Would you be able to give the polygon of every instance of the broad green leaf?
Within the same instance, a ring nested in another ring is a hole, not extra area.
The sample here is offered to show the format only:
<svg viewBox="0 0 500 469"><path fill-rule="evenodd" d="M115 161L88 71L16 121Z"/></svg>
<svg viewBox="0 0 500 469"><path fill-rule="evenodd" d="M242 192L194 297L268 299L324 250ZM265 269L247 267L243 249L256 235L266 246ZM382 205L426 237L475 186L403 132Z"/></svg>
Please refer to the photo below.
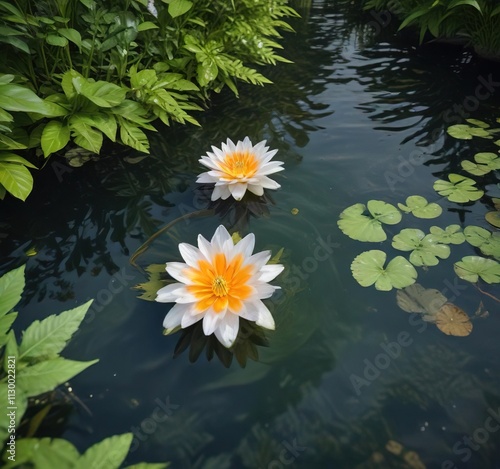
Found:
<svg viewBox="0 0 500 469"><path fill-rule="evenodd" d="M14 468L23 463L32 463L28 466L40 469L71 469L80 456L75 446L65 439L55 438L54 439L48 438L23 438L16 441L16 462ZM11 466L7 465L6 469Z"/></svg>
<svg viewBox="0 0 500 469"><path fill-rule="evenodd" d="M15 307L21 299L21 296L25 286L25 265L21 266L8 272L1 277L0 278L0 317L3 316Z"/></svg>
<svg viewBox="0 0 500 469"><path fill-rule="evenodd" d="M13 81L15 77L15 75L9 74L0 74L0 85L8 84L9 83ZM0 34L2 34L2 31L0 31ZM2 29L0 26L0 30Z"/></svg>
<svg viewBox="0 0 500 469"><path fill-rule="evenodd" d="M481 128L486 129L490 127L490 125L483 121L476 119L474 119L470 118L472 119L466 119L466 120L468 123Z"/></svg>
<svg viewBox="0 0 500 469"><path fill-rule="evenodd" d="M59 30L58 28L58 33L62 36L75 44L80 48L82 44L82 40L80 32L75 29L71 28L60 28Z"/></svg>
<svg viewBox="0 0 500 469"><path fill-rule="evenodd" d="M467 125L461 124L451 126L447 129L447 133L451 136L457 139L461 139L470 140L475 136L485 138L491 138L490 134L487 130L480 127L474 127Z"/></svg>
<svg viewBox="0 0 500 469"><path fill-rule="evenodd" d="M430 227L430 232L435 240L440 243L445 244L462 244L465 240L465 236L462 231L459 225L454 224L448 226L443 230L442 228L435 226Z"/></svg>
<svg viewBox="0 0 500 469"><path fill-rule="evenodd" d="M34 112L43 114L46 108L43 100L36 95L33 91L26 87L19 85L10 83L0 87L0 106L7 111L22 112Z"/></svg>
<svg viewBox="0 0 500 469"><path fill-rule="evenodd" d="M202 87L208 86L207 85L217 78L218 74L218 68L216 63L208 58L202 62L198 64L197 69L197 80Z"/></svg>
<svg viewBox="0 0 500 469"><path fill-rule="evenodd" d="M375 284L376 290L389 291L394 287L400 289L408 286L414 283L417 277L417 273L412 264L407 261L404 257L398 256L391 260L384 270L384 266L386 259L386 253L379 250L371 250L362 253L355 258L351 265L351 270L354 277L362 287L367 287Z"/></svg>
<svg viewBox="0 0 500 469"><path fill-rule="evenodd" d="M95 153L99 154L103 141L103 135L100 131L93 129L85 118L78 115L75 115L70 118L69 123L75 143L83 148Z"/></svg>
<svg viewBox="0 0 500 469"><path fill-rule="evenodd" d="M462 168L471 174L478 176L482 176L492 171L496 170L500 170L500 159L497 154L488 152L481 153L477 153L474 157L476 163L466 160L461 162Z"/></svg>
<svg viewBox="0 0 500 469"><path fill-rule="evenodd" d="M393 225L399 222L402 217L401 213L392 205L382 201L370 200L367 205L367 207L363 204L356 204L347 208L340 214L340 218L337 223L343 233L353 239L361 241L376 242L383 241L388 238L382 227L382 223ZM364 214L368 208L369 215Z"/></svg>
<svg viewBox="0 0 500 469"><path fill-rule="evenodd" d="M439 194L448 198L451 202L464 203L478 200L483 196L484 191L480 190L475 187L475 181L469 178L457 174L451 173L448 177L449 181L438 180L434 183L433 187Z"/></svg>
<svg viewBox="0 0 500 469"><path fill-rule="evenodd" d="M59 121L52 120L43 128L41 139L41 145L43 153L46 158L51 154L64 148L70 140L70 131L68 126Z"/></svg>
<svg viewBox="0 0 500 469"><path fill-rule="evenodd" d="M80 74L74 70L69 70L63 74L61 82L61 86L66 96L69 100L75 97L78 92L79 95L82 86L85 81L84 77ZM75 86L75 84L79 84L79 86Z"/></svg>
<svg viewBox="0 0 500 469"><path fill-rule="evenodd" d="M95 444L86 451L75 463L72 469L87 469L92 468L115 469L119 468L127 456L133 437L133 433L126 433L121 435L115 435Z"/></svg>
<svg viewBox="0 0 500 469"><path fill-rule="evenodd" d="M18 150L25 149L28 147L27 146L23 144L4 134L0 134L0 150Z"/></svg>
<svg viewBox="0 0 500 469"><path fill-rule="evenodd" d="M131 77L130 83L134 90L136 90L146 86L150 89L157 80L157 75L155 71L151 69L147 69L130 75Z"/></svg>
<svg viewBox="0 0 500 469"><path fill-rule="evenodd" d="M147 136L144 134L145 133L132 123L127 122L123 119L120 119L120 137L123 143L137 150L145 153L149 153L149 142Z"/></svg>
<svg viewBox="0 0 500 469"><path fill-rule="evenodd" d="M68 41L65 37L56 35L54 34L49 34L46 38L46 42L51 45L59 47L64 47L68 45Z"/></svg>
<svg viewBox="0 0 500 469"><path fill-rule="evenodd" d="M140 23L137 28L138 31L144 31L152 29L156 29L160 27L155 24L151 22L147 21L146 22Z"/></svg>
<svg viewBox="0 0 500 469"><path fill-rule="evenodd" d="M2 36L4 37L0 37L0 43L4 43L9 44L17 49L18 49L27 54L30 54L30 49L27 43L17 37L9 36L8 37Z"/></svg>
<svg viewBox="0 0 500 469"><path fill-rule="evenodd" d="M171 465L168 463L149 463L141 462L143 463L138 463L131 466L128 466L124 469L165 469L169 467Z"/></svg>
<svg viewBox="0 0 500 469"><path fill-rule="evenodd" d="M112 83L104 81L99 81L94 83L88 82L84 83L81 89L81 94L99 106L107 108L120 105L124 101L126 93L126 89Z"/></svg>
<svg viewBox="0 0 500 469"><path fill-rule="evenodd" d="M169 3L168 9L168 13L174 18L184 14L191 9L191 8L193 4L191 1L187 0L171 0Z"/></svg>
<svg viewBox="0 0 500 469"><path fill-rule="evenodd" d="M8 333L13 323L17 317L18 313L13 311L12 313L4 315L0 317L0 347L3 347L7 343L8 337ZM13 337L15 342L15 336L13 336Z"/></svg>
<svg viewBox="0 0 500 469"><path fill-rule="evenodd" d="M24 165L0 162L0 184L5 187L5 189L15 197L25 201L33 187L33 179L31 174L27 168Z"/></svg>
<svg viewBox="0 0 500 469"><path fill-rule="evenodd" d="M22 339L19 350L21 360L28 360L44 358L49 359L57 357L77 330L92 302L92 300L76 308L63 312L58 315L51 315L41 321L37 320L31 323L24 333Z"/></svg>
<svg viewBox="0 0 500 469"><path fill-rule="evenodd" d="M497 228L500 228L500 211L496 210L498 211L491 211L486 213L485 216L486 221L492 225Z"/></svg>
<svg viewBox="0 0 500 469"><path fill-rule="evenodd" d="M454 269L457 276L467 281L474 283L478 281L479 277L487 283L491 284L496 283L500 283L500 263L494 260L485 258L478 256L464 256L462 260L454 264Z"/></svg>
<svg viewBox="0 0 500 469"><path fill-rule="evenodd" d="M37 169L37 167L25 159L18 155L13 153L4 151L0 151L0 162L10 163L21 164L30 168Z"/></svg>
<svg viewBox="0 0 500 469"><path fill-rule="evenodd" d="M442 212L442 208L438 204L434 203L429 203L424 197L416 195L417 196L411 196L406 199L406 206L398 202L399 209L403 211L408 213L412 213L416 218L430 219L438 217Z"/></svg>
<svg viewBox="0 0 500 469"><path fill-rule="evenodd" d="M46 392L51 391L60 385L69 380L90 366L98 362L100 360L95 360L84 362L69 360L58 357L51 360L43 361L24 368L19 371L17 375L17 383L18 388L24 391L28 397L33 397Z"/></svg>
<svg viewBox="0 0 500 469"><path fill-rule="evenodd" d="M479 226L467 226L464 230L464 232L467 242L473 246L479 248L484 255L492 256L500 260L500 233L493 233Z"/></svg>
<svg viewBox="0 0 500 469"><path fill-rule="evenodd" d="M450 254L450 250L449 246L445 244L441 244L431 235L426 236L424 232L418 229L403 229L398 235L393 236L392 246L396 249L404 251L412 251L409 259L411 263L417 266L430 266L437 265L439 261L438 258L444 259L448 258Z"/></svg>

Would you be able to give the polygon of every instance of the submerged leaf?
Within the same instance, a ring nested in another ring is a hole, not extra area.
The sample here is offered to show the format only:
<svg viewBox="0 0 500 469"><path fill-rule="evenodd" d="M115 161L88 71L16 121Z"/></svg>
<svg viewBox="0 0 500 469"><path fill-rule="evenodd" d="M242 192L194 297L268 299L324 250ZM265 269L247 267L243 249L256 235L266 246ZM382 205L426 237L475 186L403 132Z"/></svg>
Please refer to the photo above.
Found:
<svg viewBox="0 0 500 469"><path fill-rule="evenodd" d="M478 281L479 277L487 283L491 284L494 283L500 283L500 264L494 260L485 258L478 256L464 256L462 260L454 264L455 273L464 280L474 283Z"/></svg>
<svg viewBox="0 0 500 469"><path fill-rule="evenodd" d="M440 243L445 244L462 244L465 240L465 236L461 230L461 226L455 224L447 226L444 230L442 228L435 226L430 227L430 232L435 240Z"/></svg>
<svg viewBox="0 0 500 469"><path fill-rule="evenodd" d="M358 203L347 208L340 214L340 218L337 223L343 233L353 239L360 241L377 242L386 240L387 236L382 227L382 223L393 225L401 221L402 216L398 209L394 206L385 202L376 200L370 200L366 205ZM368 210L369 215L365 215L366 210Z"/></svg>
<svg viewBox="0 0 500 469"><path fill-rule="evenodd" d="M386 253L379 250L371 250L362 253L355 258L351 265L351 270L354 277L361 286L367 287L374 284L377 290L389 291L393 288L403 288L414 283L417 277L417 273L414 267L402 256L398 256L390 261L384 270L384 266L386 259Z"/></svg>
<svg viewBox="0 0 500 469"><path fill-rule="evenodd" d="M448 335L463 337L468 336L471 332L473 327L469 317L464 311L455 305L450 303L446 303L438 311L435 318L435 324L442 332Z"/></svg>
<svg viewBox="0 0 500 469"><path fill-rule="evenodd" d="M438 258L445 259L449 257L450 253L450 248L445 244L440 243L431 235L425 235L424 232L418 229L404 229L398 234L393 237L392 246L396 249L404 251L412 251L410 255L410 262L417 266L430 266L437 265L439 261Z"/></svg>
<svg viewBox="0 0 500 469"><path fill-rule="evenodd" d="M451 202L464 203L478 200L483 196L484 191L480 190L475 187L475 181L469 178L457 174L451 173L448 177L449 181L438 180L434 183L433 187L439 194L448 198Z"/></svg>
<svg viewBox="0 0 500 469"><path fill-rule="evenodd" d="M435 315L439 310L448 300L442 293L435 289L426 289L418 283L416 283L397 292L397 303L400 308L407 312L424 313L430 315Z"/></svg>
<svg viewBox="0 0 500 469"><path fill-rule="evenodd" d="M401 210L408 213L412 213L415 217L419 218L430 219L438 217L442 212L442 208L438 204L434 203L429 203L424 197L416 195L417 196L411 196L406 199L406 206L400 203L399 202L398 206Z"/></svg>

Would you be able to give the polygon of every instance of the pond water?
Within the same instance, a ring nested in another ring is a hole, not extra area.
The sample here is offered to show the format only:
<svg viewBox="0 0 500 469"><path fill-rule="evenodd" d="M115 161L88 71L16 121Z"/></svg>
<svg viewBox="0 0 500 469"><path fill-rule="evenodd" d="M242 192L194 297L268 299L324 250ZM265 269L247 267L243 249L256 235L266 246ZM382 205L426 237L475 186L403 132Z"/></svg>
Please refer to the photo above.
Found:
<svg viewBox="0 0 500 469"><path fill-rule="evenodd" d="M27 286L15 330L20 331L33 321L95 299L93 308L63 355L77 360L101 360L71 381L71 403L42 428L39 436L63 436L82 450L111 435L133 431L136 435L126 463L171 461L173 468L223 469L228 468L500 468L500 433L492 416L500 422L500 317L496 301L454 275L453 262L477 251L467 243L453 247L450 258L429 269L418 268L420 285L439 290L472 317L481 302L490 315L473 320L474 329L468 337L450 337L398 307L395 293L361 287L350 275L351 260L365 249L384 249L390 257L401 254L386 243L361 243L348 238L336 227L340 212L349 205L374 199L396 204L411 195L421 195L443 207L441 218L427 221L406 216L400 225L388 227L389 237L403 228L474 224L488 228L483 216L490 208L487 198L471 204L456 204L438 196L432 183L452 172L461 172L460 162L480 151L493 151L489 140L458 141L446 135L446 127L472 117L493 124L500 115L500 73L498 66L477 60L468 50L436 44L420 48L394 37L394 25L360 11L353 2L313 2L293 24L297 33L285 35L284 54L295 62L264 70L275 84L261 88L242 85L239 100L228 93L213 97L209 110L199 116L202 128L161 128L152 138L151 156L137 162L129 151L113 148L100 160L74 169L55 159L36 175L35 190L25 204L10 200L2 203L2 273L22 264L27 264ZM256 235L256 250L284 248L285 272L274 282L284 289L267 302L276 319L277 331L267 334L268 347L258 346L259 358L242 368L235 359L227 368L216 355L210 362L204 353L191 363L188 350L173 356L180 334L162 336L162 322L171 305L143 301L132 287L147 280L143 272L130 264L130 256L158 229L193 211L197 216L181 219L153 242L137 262L139 268L180 259L177 242L195 243L198 232L209 238L218 225ZM194 181L202 170L198 158L227 138L242 139L247 135L255 142L266 139L286 168L274 177L283 188L239 211L225 205L213 216L205 214L206 200ZM490 174L482 187L498 198L495 176ZM500 297L498 287L482 284L483 290Z"/></svg>

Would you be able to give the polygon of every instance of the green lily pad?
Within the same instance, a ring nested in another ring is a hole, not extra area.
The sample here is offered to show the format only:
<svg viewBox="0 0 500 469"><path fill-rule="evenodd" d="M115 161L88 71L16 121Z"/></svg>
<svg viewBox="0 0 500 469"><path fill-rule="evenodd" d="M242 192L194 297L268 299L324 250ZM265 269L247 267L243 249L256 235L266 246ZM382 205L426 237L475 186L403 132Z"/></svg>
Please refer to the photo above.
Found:
<svg viewBox="0 0 500 469"><path fill-rule="evenodd" d="M486 221L497 228L500 228L500 211L490 211L485 214L485 217Z"/></svg>
<svg viewBox="0 0 500 469"><path fill-rule="evenodd" d="M469 118L471 119L466 119L466 123L467 121L468 123L484 129L486 129L490 127L490 125L483 121L476 119L475 119Z"/></svg>
<svg viewBox="0 0 500 469"><path fill-rule="evenodd" d="M464 256L462 260L454 264L455 273L464 280L474 283L478 281L479 277L487 283L491 284L494 283L500 283L500 263L494 260L485 258L478 256Z"/></svg>
<svg viewBox="0 0 500 469"><path fill-rule="evenodd" d="M439 243L432 235L427 235L422 231L418 229L404 229L398 234L393 237L392 246L396 249L404 251L412 251L409 259L412 264L418 266L433 266L438 264L438 258L445 259L449 257L450 253L450 249L448 245Z"/></svg>
<svg viewBox="0 0 500 469"><path fill-rule="evenodd" d="M399 209L407 213L412 213L416 218L430 219L438 217L442 212L442 208L438 204L434 203L429 203L425 198L421 196L415 195L416 196L411 196L406 199L406 205L399 203L398 204Z"/></svg>
<svg viewBox="0 0 500 469"><path fill-rule="evenodd" d="M464 203L466 202L479 200L484 195L484 191L480 190L475 187L475 181L467 177L452 173L448 177L450 182L442 180L438 180L434 183L433 187L439 194L448 198L452 202Z"/></svg>
<svg viewBox="0 0 500 469"><path fill-rule="evenodd" d="M500 234L490 232L490 231L478 226L467 226L464 230L464 232L467 242L473 246L479 248L484 255L492 256L500 260Z"/></svg>
<svg viewBox="0 0 500 469"><path fill-rule="evenodd" d="M462 168L471 174L478 176L482 176L492 171L500 169L500 160L499 156L495 153L485 152L478 153L473 157L476 163L466 160L461 162Z"/></svg>
<svg viewBox="0 0 500 469"><path fill-rule="evenodd" d="M374 283L377 290L390 291L393 287L399 289L406 287L414 283L418 274L412 264L407 261L404 257L398 256L391 260L384 270L384 265L387 257L385 252L378 250L370 250L362 253L355 258L351 265L351 269L353 276L360 285L364 287L372 286Z"/></svg>
<svg viewBox="0 0 500 469"><path fill-rule="evenodd" d="M456 224L447 226L444 230L442 228L435 226L430 227L430 232L435 240L440 243L445 244L462 244L465 240L465 236L462 231L460 226Z"/></svg>
<svg viewBox="0 0 500 469"><path fill-rule="evenodd" d="M479 127L474 127L469 125L461 124L451 126L447 129L447 133L451 136L457 139L461 139L468 140L472 139L475 135L477 137L488 138L492 138L490 134L486 129Z"/></svg>
<svg viewBox="0 0 500 469"><path fill-rule="evenodd" d="M378 242L386 240L387 236L382 227L382 223L392 225L401 221L402 216L398 209L394 206L385 202L376 200L370 200L366 205L358 203L347 208L340 214L340 218L337 223L343 233L353 239L366 242ZM364 214L368 209L368 215Z"/></svg>

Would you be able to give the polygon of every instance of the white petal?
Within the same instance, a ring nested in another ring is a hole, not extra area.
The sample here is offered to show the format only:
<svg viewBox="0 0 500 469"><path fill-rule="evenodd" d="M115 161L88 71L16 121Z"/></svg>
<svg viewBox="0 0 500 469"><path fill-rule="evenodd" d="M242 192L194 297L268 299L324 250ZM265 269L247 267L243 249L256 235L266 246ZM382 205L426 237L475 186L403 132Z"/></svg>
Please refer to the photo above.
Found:
<svg viewBox="0 0 500 469"><path fill-rule="evenodd" d="M216 162L210 158L206 157L202 157L202 158L198 160L201 164L207 167L212 170L220 170L220 169Z"/></svg>
<svg viewBox="0 0 500 469"><path fill-rule="evenodd" d="M260 270L258 280L264 282L268 282L273 280L284 270L284 266L280 264L274 264L269 265L264 265Z"/></svg>
<svg viewBox="0 0 500 469"><path fill-rule="evenodd" d="M281 187L277 182L271 179L266 176L264 176L258 179L263 188L268 189L277 189Z"/></svg>
<svg viewBox="0 0 500 469"><path fill-rule="evenodd" d="M194 314L192 314L193 312L192 310L190 314L185 314L182 318L181 322L181 326L182 328L186 328L197 322L203 318L203 317L202 313Z"/></svg>
<svg viewBox="0 0 500 469"><path fill-rule="evenodd" d="M189 267L187 264L178 262L168 262L166 265L166 270L169 275L178 281L187 284L192 284L192 282L186 274L185 271L189 269Z"/></svg>
<svg viewBox="0 0 500 469"><path fill-rule="evenodd" d="M199 250L199 249L187 243L179 243L179 249L180 253L187 265L195 268L199 268L199 261L204 259L204 257Z"/></svg>
<svg viewBox="0 0 500 469"><path fill-rule="evenodd" d="M261 301L257 300L257 301L253 302L258 310L259 317L256 324L267 329L274 330L275 328L275 323L273 318L270 312L266 306Z"/></svg>
<svg viewBox="0 0 500 469"><path fill-rule="evenodd" d="M220 186L216 185L213 191L211 196L211 200L214 201L220 198L223 200L225 200L230 197L231 194L229 190L226 185L222 185Z"/></svg>
<svg viewBox="0 0 500 469"><path fill-rule="evenodd" d="M245 193L247 188L247 184L243 183L238 183L230 185L228 187L233 197L238 201L242 199Z"/></svg>
<svg viewBox="0 0 500 469"><path fill-rule="evenodd" d="M218 327L220 322L224 317L223 313L217 313L210 307L205 313L203 320L203 330L205 335L208 336L212 334Z"/></svg>
<svg viewBox="0 0 500 469"><path fill-rule="evenodd" d="M242 239L237 243L232 251L232 258L238 254L242 254L244 258L249 258L252 254L255 244L255 236L252 232Z"/></svg>
<svg viewBox="0 0 500 469"><path fill-rule="evenodd" d="M181 283L174 283L166 286L162 288L157 291L157 296L155 301L165 303L172 302L176 302L177 298L184 295L188 293L186 287L185 289L185 284Z"/></svg>
<svg viewBox="0 0 500 469"><path fill-rule="evenodd" d="M206 172L199 174L196 181L198 183L214 183L218 181L218 178L213 176L209 174L211 172Z"/></svg>
<svg viewBox="0 0 500 469"><path fill-rule="evenodd" d="M262 186L254 184L248 184L248 190L258 196L262 196L264 192L264 190Z"/></svg>
<svg viewBox="0 0 500 469"><path fill-rule="evenodd" d="M228 247L232 247L234 245L231 236L227 230L222 224L216 230L211 240L212 249L216 252L224 252Z"/></svg>
<svg viewBox="0 0 500 469"><path fill-rule="evenodd" d="M232 346L238 334L239 326L239 316L230 313L225 316L223 320L221 320L218 328L214 331L217 338L224 346L228 348Z"/></svg>
<svg viewBox="0 0 500 469"><path fill-rule="evenodd" d="M261 167L258 171L258 175L260 176L264 176L276 173L285 169L282 165L284 163L280 162L276 161L277 162L273 162L267 163Z"/></svg>
<svg viewBox="0 0 500 469"><path fill-rule="evenodd" d="M207 240L200 234L199 236L198 234L198 246L200 251L205 258L206 259L210 262L212 261L214 253L211 243Z"/></svg>
<svg viewBox="0 0 500 469"><path fill-rule="evenodd" d="M238 312L239 316L246 320L254 322L259 318L258 309L251 301L250 301L243 304L241 309Z"/></svg>
<svg viewBox="0 0 500 469"><path fill-rule="evenodd" d="M163 327L170 330L175 328L181 325L182 318L185 314L189 314L189 312L192 306L184 304L175 304L170 310L163 322Z"/></svg>
<svg viewBox="0 0 500 469"><path fill-rule="evenodd" d="M267 152L262 159L262 164L264 164L268 162L275 156L278 151L279 150L272 150L268 152Z"/></svg>
<svg viewBox="0 0 500 469"><path fill-rule="evenodd" d="M263 299L270 298L273 294L276 289L277 288L273 286L266 283L262 284L255 284L253 285L254 287L257 291L257 295L259 299Z"/></svg>
<svg viewBox="0 0 500 469"><path fill-rule="evenodd" d="M267 250L268 251L262 251L255 254L246 259L244 263L247 265L252 264L254 267L256 272L260 271L264 265L268 262L271 257L271 251Z"/></svg>

